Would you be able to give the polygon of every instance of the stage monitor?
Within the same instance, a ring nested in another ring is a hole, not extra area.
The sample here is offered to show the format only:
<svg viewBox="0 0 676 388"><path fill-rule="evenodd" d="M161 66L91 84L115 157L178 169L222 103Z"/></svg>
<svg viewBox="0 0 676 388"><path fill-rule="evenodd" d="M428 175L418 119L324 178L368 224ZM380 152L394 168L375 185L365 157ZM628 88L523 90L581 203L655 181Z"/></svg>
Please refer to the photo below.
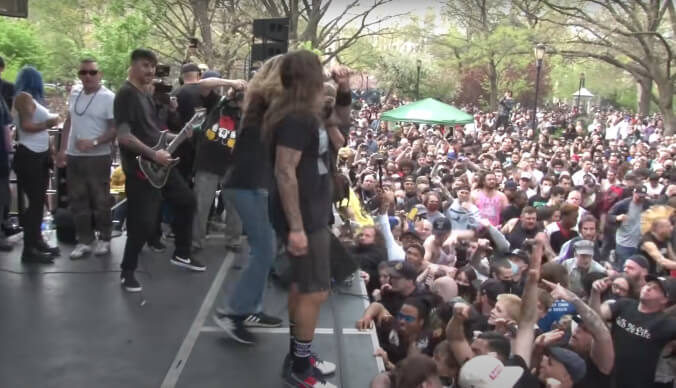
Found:
<svg viewBox="0 0 676 388"><path fill-rule="evenodd" d="M255 38L280 42L284 42L288 41L289 25L289 18L271 18L267 19L255 19L253 22L253 34Z"/></svg>
<svg viewBox="0 0 676 388"><path fill-rule="evenodd" d="M5 16L23 18L27 18L28 14L28 0L0 0L0 16Z"/></svg>

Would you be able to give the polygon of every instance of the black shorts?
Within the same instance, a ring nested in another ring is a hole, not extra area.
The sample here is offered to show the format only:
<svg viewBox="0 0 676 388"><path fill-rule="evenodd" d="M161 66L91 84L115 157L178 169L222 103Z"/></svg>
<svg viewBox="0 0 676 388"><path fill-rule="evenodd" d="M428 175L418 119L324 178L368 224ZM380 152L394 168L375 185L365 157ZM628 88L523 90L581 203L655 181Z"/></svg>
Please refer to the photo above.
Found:
<svg viewBox="0 0 676 388"><path fill-rule="evenodd" d="M291 264L292 282L296 284L300 293L310 293L326 291L330 290L330 232L328 228L322 228L307 235L308 243L308 251L306 255L302 256L288 256Z"/></svg>

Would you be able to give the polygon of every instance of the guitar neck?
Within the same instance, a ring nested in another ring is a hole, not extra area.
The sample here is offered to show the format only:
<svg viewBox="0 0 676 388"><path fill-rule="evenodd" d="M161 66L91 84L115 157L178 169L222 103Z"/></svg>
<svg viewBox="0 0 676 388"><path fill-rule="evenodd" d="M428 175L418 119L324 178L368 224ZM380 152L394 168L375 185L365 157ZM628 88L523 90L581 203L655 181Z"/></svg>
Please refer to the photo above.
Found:
<svg viewBox="0 0 676 388"><path fill-rule="evenodd" d="M166 151L171 154L187 139L186 131L187 133L187 127L184 127L174 138L168 145Z"/></svg>

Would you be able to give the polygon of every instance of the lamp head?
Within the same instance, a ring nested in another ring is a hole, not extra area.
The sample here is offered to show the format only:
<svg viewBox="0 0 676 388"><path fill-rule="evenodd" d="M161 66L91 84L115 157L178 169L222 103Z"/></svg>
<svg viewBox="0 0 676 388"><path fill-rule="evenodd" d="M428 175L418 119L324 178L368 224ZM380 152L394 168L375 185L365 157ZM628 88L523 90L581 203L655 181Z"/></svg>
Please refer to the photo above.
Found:
<svg viewBox="0 0 676 388"><path fill-rule="evenodd" d="M538 61L542 61L546 52L546 47L544 44L540 43L536 45L534 50L536 59Z"/></svg>

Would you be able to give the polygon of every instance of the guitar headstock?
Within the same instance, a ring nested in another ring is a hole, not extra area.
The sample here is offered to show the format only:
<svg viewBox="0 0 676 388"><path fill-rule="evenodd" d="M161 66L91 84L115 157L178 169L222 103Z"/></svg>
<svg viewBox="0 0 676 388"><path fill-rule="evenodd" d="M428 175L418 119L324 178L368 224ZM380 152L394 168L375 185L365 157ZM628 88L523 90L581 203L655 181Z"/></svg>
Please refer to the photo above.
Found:
<svg viewBox="0 0 676 388"><path fill-rule="evenodd" d="M199 108L195 108L195 113L186 126L190 127L194 130L199 130L204 122L206 118L207 111L206 108L201 107Z"/></svg>

